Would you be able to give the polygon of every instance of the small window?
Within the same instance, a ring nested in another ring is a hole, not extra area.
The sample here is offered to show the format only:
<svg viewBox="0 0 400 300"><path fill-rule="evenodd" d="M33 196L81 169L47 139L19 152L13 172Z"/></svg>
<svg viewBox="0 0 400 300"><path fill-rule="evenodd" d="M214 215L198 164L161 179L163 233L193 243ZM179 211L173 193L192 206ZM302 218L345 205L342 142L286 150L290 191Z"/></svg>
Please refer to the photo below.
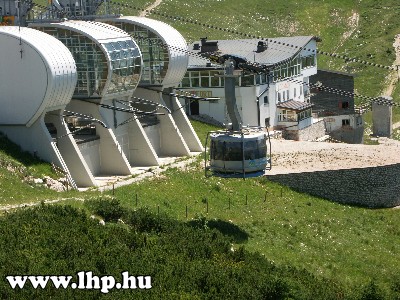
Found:
<svg viewBox="0 0 400 300"><path fill-rule="evenodd" d="M297 90L298 89L294 88L294 97L297 97Z"/></svg>
<svg viewBox="0 0 400 300"><path fill-rule="evenodd" d="M270 125L270 118L265 118L265 127L269 127Z"/></svg>
<svg viewBox="0 0 400 300"><path fill-rule="evenodd" d="M278 102L281 102L282 98L281 100L281 93L278 93Z"/></svg>
<svg viewBox="0 0 400 300"><path fill-rule="evenodd" d="M342 108L344 109L348 109L349 107L349 102L347 101L343 102L342 103Z"/></svg>
<svg viewBox="0 0 400 300"><path fill-rule="evenodd" d="M264 105L268 105L269 103L269 101L268 96L265 96L264 99Z"/></svg>
<svg viewBox="0 0 400 300"><path fill-rule="evenodd" d="M287 90L286 93L286 100L289 100L289 90Z"/></svg>
<svg viewBox="0 0 400 300"><path fill-rule="evenodd" d="M342 119L342 126L349 126L350 124L350 119Z"/></svg>

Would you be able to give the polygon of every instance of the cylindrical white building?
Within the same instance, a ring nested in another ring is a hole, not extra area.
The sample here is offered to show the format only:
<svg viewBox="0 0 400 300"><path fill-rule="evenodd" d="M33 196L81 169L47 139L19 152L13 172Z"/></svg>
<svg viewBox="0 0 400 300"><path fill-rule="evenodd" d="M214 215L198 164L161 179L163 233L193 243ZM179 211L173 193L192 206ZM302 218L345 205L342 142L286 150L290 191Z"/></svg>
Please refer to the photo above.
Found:
<svg viewBox="0 0 400 300"><path fill-rule="evenodd" d="M77 81L77 75L75 62L69 50L57 39L44 33L33 29L22 27L6 26L8 27L0 27L0 115L0 130L7 135L9 139L21 146L23 150L28 151L46 161L54 163L64 169L71 184L76 187L75 182L79 183L79 177L73 178L65 160L59 150L58 143L51 135L45 123L46 115L53 118L56 125L65 132L69 131L62 118L63 112L72 97Z"/></svg>
<svg viewBox="0 0 400 300"><path fill-rule="evenodd" d="M44 111L60 109L69 103L76 85L77 77L75 62L69 50L58 40L40 31L23 27L19 28L15 26L0 27L0 101L1 105L0 120L0 125L22 125L31 126L41 115Z"/></svg>

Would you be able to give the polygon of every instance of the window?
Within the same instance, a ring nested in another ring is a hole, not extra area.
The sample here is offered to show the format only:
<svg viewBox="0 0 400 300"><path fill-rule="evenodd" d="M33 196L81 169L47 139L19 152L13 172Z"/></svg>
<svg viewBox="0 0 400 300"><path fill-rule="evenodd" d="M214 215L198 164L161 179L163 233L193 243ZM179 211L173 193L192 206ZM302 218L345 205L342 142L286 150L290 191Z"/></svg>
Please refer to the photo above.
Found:
<svg viewBox="0 0 400 300"><path fill-rule="evenodd" d="M278 121L281 122L296 122L297 120L297 116L295 112L290 110L281 110L278 115Z"/></svg>
<svg viewBox="0 0 400 300"><path fill-rule="evenodd" d="M265 118L265 127L269 127L270 125L270 118Z"/></svg>
<svg viewBox="0 0 400 300"><path fill-rule="evenodd" d="M162 40L156 35L148 29L138 25L120 22L115 22L113 25L133 35L141 38L135 39L139 47L143 57L144 70L141 77L141 83L150 84L158 84L162 83L167 71L169 63L169 58L167 50L163 46ZM187 85L187 80L185 84Z"/></svg>
<svg viewBox="0 0 400 300"><path fill-rule="evenodd" d="M302 68L303 69L315 66L315 59L314 55L310 55L310 56L303 57L301 58Z"/></svg>
<svg viewBox="0 0 400 300"><path fill-rule="evenodd" d="M349 107L349 102L347 101L343 102L342 103L342 108L344 109L348 109Z"/></svg>
<svg viewBox="0 0 400 300"><path fill-rule="evenodd" d="M182 79L181 86L182 87L190 87L190 78L186 77L185 77ZM187 75L189 74L184 75L186 76Z"/></svg>
<svg viewBox="0 0 400 300"><path fill-rule="evenodd" d="M242 76L241 79L241 86L252 86L256 84L254 84L255 76L253 75L245 75L247 76Z"/></svg>
<svg viewBox="0 0 400 300"><path fill-rule="evenodd" d="M221 86L220 79L219 77L215 76L216 75L220 73L217 71L210 71L211 81L211 86L213 87L217 87Z"/></svg>
<svg viewBox="0 0 400 300"><path fill-rule="evenodd" d="M210 85L210 75L209 71L202 71L200 72L201 80L201 87L209 87Z"/></svg>
<svg viewBox="0 0 400 300"><path fill-rule="evenodd" d="M255 75L255 84L258 85L263 84L267 82L267 78L266 74L262 74L258 75Z"/></svg>
<svg viewBox="0 0 400 300"><path fill-rule="evenodd" d="M282 90L284 91L280 91L278 94L278 102L285 101L289 100L289 90Z"/></svg>
<svg viewBox="0 0 400 300"><path fill-rule="evenodd" d="M269 101L268 96L265 96L264 99L264 103L263 101L264 105L268 105L269 103Z"/></svg>
<svg viewBox="0 0 400 300"><path fill-rule="evenodd" d="M311 109L309 109L298 113L298 119L299 121L305 119L310 118L311 116Z"/></svg>
<svg viewBox="0 0 400 300"><path fill-rule="evenodd" d="M292 96L296 97L297 95L297 90L298 89L294 88L294 95Z"/></svg>
<svg viewBox="0 0 400 300"><path fill-rule="evenodd" d="M350 124L350 119L342 119L342 126L349 126Z"/></svg>

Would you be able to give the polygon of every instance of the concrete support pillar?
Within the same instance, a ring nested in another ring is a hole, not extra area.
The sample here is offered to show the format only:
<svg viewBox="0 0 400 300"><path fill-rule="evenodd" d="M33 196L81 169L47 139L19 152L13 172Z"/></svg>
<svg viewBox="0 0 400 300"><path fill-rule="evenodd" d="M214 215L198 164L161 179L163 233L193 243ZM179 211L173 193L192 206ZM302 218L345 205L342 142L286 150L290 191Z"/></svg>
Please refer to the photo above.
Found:
<svg viewBox="0 0 400 300"><path fill-rule="evenodd" d="M135 120L129 123L128 131L129 135L129 161L131 165L136 167L143 166L156 166L160 165L156 152L150 142L139 120L135 119Z"/></svg>
<svg viewBox="0 0 400 300"><path fill-rule="evenodd" d="M45 117L45 121L54 125L57 130L57 136L55 144L67 167L73 179L78 187L88 187L97 185L95 179L83 157L72 135L71 135L67 125L64 121L61 110L56 113L52 112L47 113Z"/></svg>
<svg viewBox="0 0 400 300"><path fill-rule="evenodd" d="M165 101L172 112L172 116L175 122L179 129L182 136L188 147L191 152L200 152L204 151L202 144L192 126L185 112L185 108L181 108L180 102L178 100L175 96L164 96L164 101L165 97L169 97L169 101Z"/></svg>
<svg viewBox="0 0 400 300"><path fill-rule="evenodd" d="M175 157L186 156L190 155L190 151L180 131L171 114L166 114L157 116L160 123L156 133L158 141L156 143L154 138L151 140L153 148L155 149L159 157ZM157 103L166 106L162 96L158 91L152 91L147 89L141 88L137 88L134 94L134 96L156 102Z"/></svg>
<svg viewBox="0 0 400 300"><path fill-rule="evenodd" d="M372 102L372 111L373 133L374 136L387 137L391 137L392 133L392 104L393 100L392 97L386 96L380 97L382 102Z"/></svg>
<svg viewBox="0 0 400 300"><path fill-rule="evenodd" d="M107 175L130 175L131 172L129 163L111 128L114 124L107 124L108 128L104 128L103 126L96 124L96 134L100 137L99 141L92 142L99 144L94 146L88 143L81 145L81 149L85 148L85 153L84 157L90 167L94 176ZM75 100L71 100L67 107L67 110L91 116L99 120L105 121L105 119L101 114L97 105L88 102Z"/></svg>

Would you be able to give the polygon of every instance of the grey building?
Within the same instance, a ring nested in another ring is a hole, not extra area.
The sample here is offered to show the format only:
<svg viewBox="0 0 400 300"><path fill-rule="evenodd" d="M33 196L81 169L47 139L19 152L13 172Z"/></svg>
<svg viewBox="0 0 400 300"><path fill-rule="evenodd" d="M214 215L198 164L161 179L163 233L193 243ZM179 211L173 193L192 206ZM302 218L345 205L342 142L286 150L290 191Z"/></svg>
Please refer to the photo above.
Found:
<svg viewBox="0 0 400 300"><path fill-rule="evenodd" d="M355 75L341 72L324 70L319 69L317 74L310 76L310 82L311 86L310 90L311 94L310 101L314 104L313 111L319 117L324 119L326 131L331 137L337 140L348 143L362 143L364 129L362 116L355 111L354 92L354 79ZM319 88L317 86L323 86L342 91L342 93L336 93Z"/></svg>

